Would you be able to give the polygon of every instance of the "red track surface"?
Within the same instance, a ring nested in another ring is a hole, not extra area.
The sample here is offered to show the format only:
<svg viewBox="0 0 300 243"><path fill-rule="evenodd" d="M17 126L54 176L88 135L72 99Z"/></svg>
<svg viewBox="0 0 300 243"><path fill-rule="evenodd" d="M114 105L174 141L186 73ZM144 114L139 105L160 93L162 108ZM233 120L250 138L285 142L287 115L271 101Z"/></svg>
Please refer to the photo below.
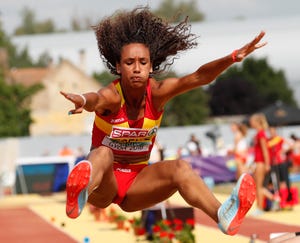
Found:
<svg viewBox="0 0 300 243"><path fill-rule="evenodd" d="M75 243L76 241L67 235L44 220L36 214L27 208L13 208L11 209L0 209L0 242L21 243L42 243Z"/></svg>
<svg viewBox="0 0 300 243"><path fill-rule="evenodd" d="M34 243L75 243L76 241L44 220L28 208L13 208L9 209L0 209L0 242L21 243L27 242ZM270 233L279 232L294 232L299 231L300 226L294 225L287 225L252 217L246 217L239 231L239 234L250 238L251 234L257 234L259 240L268 241ZM200 210L194 208L195 219L198 224L215 228L217 228L216 223L204 213Z"/></svg>
<svg viewBox="0 0 300 243"><path fill-rule="evenodd" d="M298 232L300 229L300 227L296 225L289 225L277 223L271 221L263 220L258 218L250 217L246 217L242 224L238 234L241 235L251 238L249 237L253 234L257 235L259 240L268 241L269 239L270 234L276 232ZM215 222L208 216L200 210L196 209L194 209L195 218L197 223L201 225L217 228L217 226Z"/></svg>

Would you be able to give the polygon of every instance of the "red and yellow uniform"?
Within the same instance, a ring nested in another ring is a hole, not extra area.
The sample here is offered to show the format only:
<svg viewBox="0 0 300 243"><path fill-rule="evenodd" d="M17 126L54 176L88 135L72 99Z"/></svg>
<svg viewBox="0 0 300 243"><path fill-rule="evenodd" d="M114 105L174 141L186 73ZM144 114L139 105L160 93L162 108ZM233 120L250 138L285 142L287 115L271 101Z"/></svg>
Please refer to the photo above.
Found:
<svg viewBox="0 0 300 243"><path fill-rule="evenodd" d="M150 84L148 80L146 91L146 102L145 106L144 117L138 120L129 120L126 111L125 101L119 79L116 79L113 83L121 97L121 106L118 113L106 116L96 113L92 135L92 146L94 147L105 146L110 148L117 157L124 155L150 155L152 148L154 144L157 132L161 122L163 111L158 112L154 108L152 102L152 97ZM118 184L118 194L114 201L116 203L120 204L125 196L128 189L136 176L144 167L148 165L148 161L140 161L137 163L131 164L117 163L123 161L115 161L114 166L114 171Z"/></svg>
<svg viewBox="0 0 300 243"><path fill-rule="evenodd" d="M157 131L160 125L163 112L159 112L155 110L152 104L151 88L148 81L146 96L146 100L145 113L143 118L136 121L129 120L126 113L125 99L124 98L119 80L115 80L114 84L122 99L121 103L121 107L118 113L106 116L100 114L96 114L92 134L92 146L97 147L103 145L111 148L114 154L121 155L143 155L148 154L151 152L156 136Z"/></svg>
<svg viewBox="0 0 300 243"><path fill-rule="evenodd" d="M284 162L285 160L283 154L283 145L284 141L282 137L278 136L275 136L268 141L268 145L271 159L271 165L280 164Z"/></svg>

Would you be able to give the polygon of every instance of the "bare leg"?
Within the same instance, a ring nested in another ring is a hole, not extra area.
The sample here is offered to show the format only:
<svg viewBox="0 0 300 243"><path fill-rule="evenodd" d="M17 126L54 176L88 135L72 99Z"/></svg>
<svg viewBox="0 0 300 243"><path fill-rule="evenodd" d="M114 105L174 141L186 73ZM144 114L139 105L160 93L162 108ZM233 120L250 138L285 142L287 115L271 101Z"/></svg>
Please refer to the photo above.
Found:
<svg viewBox="0 0 300 243"><path fill-rule="evenodd" d="M143 169L136 178L129 190L125 199L121 205L122 209L126 211L134 211L149 207L162 201L168 198L177 191L180 193L187 203L202 210L211 217L214 221L218 222L218 210L221 204L215 197L203 181L192 169L188 163L182 160L177 160L173 161L167 161L156 163Z"/></svg>
<svg viewBox="0 0 300 243"><path fill-rule="evenodd" d="M73 169L68 177L66 189L67 193L66 208L66 214L71 218L77 218L81 213L87 201L97 207L104 208L108 206L113 200L117 192L117 185L113 170L113 156L112 151L108 148L101 146L100 147L91 151L88 157L89 163L86 161L79 162Z"/></svg>
<svg viewBox="0 0 300 243"><path fill-rule="evenodd" d="M236 161L236 179L238 179L241 175L247 171L246 167L244 162L238 159Z"/></svg>
<svg viewBox="0 0 300 243"><path fill-rule="evenodd" d="M98 207L103 208L107 207L113 200L117 192L117 183L113 171L113 153L109 148L101 146L99 148L92 150L88 156L88 160L91 162L92 166L92 177L91 175L92 180L90 183L88 190L89 197L88 202Z"/></svg>
<svg viewBox="0 0 300 243"><path fill-rule="evenodd" d="M264 182L265 172L265 167L264 163L256 163L256 166L254 174L254 178L256 183L257 195L257 205L258 209L263 210L264 191L263 180Z"/></svg>
<svg viewBox="0 0 300 243"><path fill-rule="evenodd" d="M222 205L215 197L200 177L194 172L189 164L182 160L168 161L160 162L142 169L133 182L120 206L124 211L135 211L147 208L168 198L177 191L192 206L201 209L217 223L222 232L232 235L236 234L246 214L251 207L255 197L255 186L252 177L244 173L239 179L230 196ZM113 170L113 157L111 151L107 148L99 148L90 154L89 159L93 161L93 178L89 188L89 202L97 207L106 207L112 202L117 192L117 185ZM71 200L67 201L66 207L68 216L72 218L78 217L83 208L85 201L81 196L86 189L85 183L78 190L76 186L76 175L79 180L84 179L87 171L89 173L91 166L86 162L77 165L71 173L71 178L75 179L70 181L71 189L76 189L75 193L71 190L67 191L67 200L70 193L72 199L76 198L75 202Z"/></svg>
<svg viewBox="0 0 300 243"><path fill-rule="evenodd" d="M178 191L188 204L194 207L201 209L217 223L221 231L226 234L233 235L237 233L246 214L251 207L255 198L255 185L252 177L248 174L243 174L239 179L231 194L223 204L219 202L199 176L194 172L189 164L182 160L175 160L160 162L144 168L138 175L128 191L126 197L120 206L124 211L135 211L147 208L168 198L174 193Z"/></svg>

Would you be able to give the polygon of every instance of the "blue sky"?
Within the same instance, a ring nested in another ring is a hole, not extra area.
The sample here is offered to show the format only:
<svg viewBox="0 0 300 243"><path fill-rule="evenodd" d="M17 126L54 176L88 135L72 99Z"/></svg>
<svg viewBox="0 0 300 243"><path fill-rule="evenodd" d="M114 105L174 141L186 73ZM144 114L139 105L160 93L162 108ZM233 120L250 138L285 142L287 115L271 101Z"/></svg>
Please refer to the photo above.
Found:
<svg viewBox="0 0 300 243"><path fill-rule="evenodd" d="M162 0L130 0L126 1L122 0L63 0L38 0L0 0L0 7L2 24L7 33L11 33L21 22L20 14L23 7L26 6L30 8L35 12L37 20L42 20L50 17L55 23L57 27L68 28L70 24L70 20L73 16L77 16L82 19L88 17L95 22L102 17L111 13L120 8L130 9L138 5L144 5L148 4L151 8L157 8ZM246 18L255 18L281 16L299 15L300 11L300 0L235 0L196 0L198 8L205 14L207 21L212 21L230 19L242 16ZM185 2L190 0L181 0Z"/></svg>

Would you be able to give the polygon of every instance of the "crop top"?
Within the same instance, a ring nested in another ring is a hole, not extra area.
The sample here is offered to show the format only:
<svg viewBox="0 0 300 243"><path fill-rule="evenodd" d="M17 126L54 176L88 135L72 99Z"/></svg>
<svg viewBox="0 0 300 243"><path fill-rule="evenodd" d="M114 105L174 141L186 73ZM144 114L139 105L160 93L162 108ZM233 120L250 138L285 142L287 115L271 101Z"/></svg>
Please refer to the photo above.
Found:
<svg viewBox="0 0 300 243"><path fill-rule="evenodd" d="M263 153L263 151L260 142L261 139L265 139L267 143L267 138L264 130L259 130L255 136L254 139L254 154L255 156L254 161L257 162L261 162L265 163L265 159Z"/></svg>
<svg viewBox="0 0 300 243"><path fill-rule="evenodd" d="M151 87L148 79L146 90L146 101L144 114L143 118L136 120L129 120L127 116L125 102L119 78L113 82L113 83L121 97L121 106L118 112L114 114L104 116L96 113L92 133L92 146L94 147L105 146L111 148L114 154L121 155L146 155L150 154L156 137L157 131L160 125L163 113L163 111L158 112L154 108L152 102Z"/></svg>

